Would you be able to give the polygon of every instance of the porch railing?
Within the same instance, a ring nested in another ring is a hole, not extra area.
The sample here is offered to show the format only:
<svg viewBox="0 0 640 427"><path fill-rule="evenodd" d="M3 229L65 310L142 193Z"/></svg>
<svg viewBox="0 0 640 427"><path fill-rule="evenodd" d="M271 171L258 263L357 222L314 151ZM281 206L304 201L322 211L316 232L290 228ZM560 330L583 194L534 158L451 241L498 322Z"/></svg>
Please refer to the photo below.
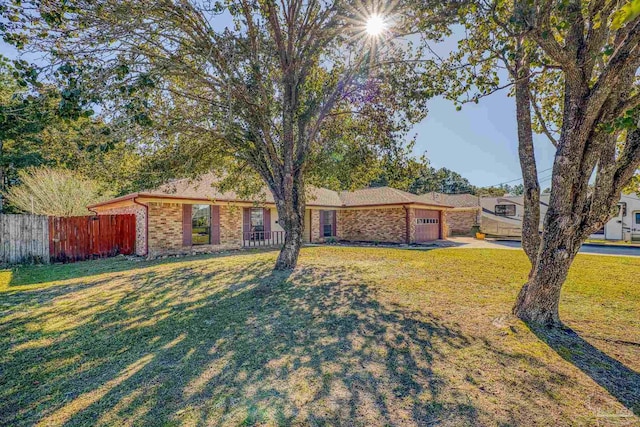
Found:
<svg viewBox="0 0 640 427"><path fill-rule="evenodd" d="M254 232L243 232L243 247L278 247L284 245L285 237L285 231L272 231L268 232L260 231Z"/></svg>

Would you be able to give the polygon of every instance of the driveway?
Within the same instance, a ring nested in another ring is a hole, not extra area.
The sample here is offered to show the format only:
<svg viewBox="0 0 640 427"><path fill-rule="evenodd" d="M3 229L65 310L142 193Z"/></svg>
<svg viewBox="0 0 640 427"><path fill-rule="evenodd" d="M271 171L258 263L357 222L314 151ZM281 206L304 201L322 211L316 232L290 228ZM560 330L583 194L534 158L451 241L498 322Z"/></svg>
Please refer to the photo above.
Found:
<svg viewBox="0 0 640 427"><path fill-rule="evenodd" d="M447 241L453 243L452 247L469 248L507 249L521 249L521 242L508 240L479 240L468 237L451 237ZM628 256L640 257L640 247L636 247L609 245L591 244L585 244L580 248L580 253L603 255Z"/></svg>

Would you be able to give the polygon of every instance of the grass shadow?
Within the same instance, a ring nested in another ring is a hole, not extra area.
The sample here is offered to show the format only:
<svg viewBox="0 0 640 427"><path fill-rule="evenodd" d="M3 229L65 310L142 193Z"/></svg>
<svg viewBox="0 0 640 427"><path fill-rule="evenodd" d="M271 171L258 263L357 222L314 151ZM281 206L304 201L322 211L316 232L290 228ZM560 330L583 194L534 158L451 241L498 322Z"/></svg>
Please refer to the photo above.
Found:
<svg viewBox="0 0 640 427"><path fill-rule="evenodd" d="M172 264L184 262L185 258L189 260L201 260L234 256L246 256L276 251L273 247L262 249L249 249L206 254L191 255L187 258L183 256L178 257L174 256L152 260L147 260L143 258L129 258L122 256L104 259L88 260L65 264L61 263L30 265L8 267L4 270L12 273L6 290L10 291L12 287L28 286L44 283L86 278L107 273L126 272L143 269L155 266Z"/></svg>
<svg viewBox="0 0 640 427"><path fill-rule="evenodd" d="M528 325L531 331L557 353L561 357L575 366L606 390L622 404L636 415L640 415L640 374L587 342L578 334L570 328L550 328Z"/></svg>
<svg viewBox="0 0 640 427"><path fill-rule="evenodd" d="M432 315L390 303L380 303L375 291L357 277L353 270L306 268L293 273L271 272L271 256L259 261L237 260L235 266L207 264L207 270L170 263L169 268L148 277L126 278L105 283L101 277L54 300L40 296L37 290L23 293L22 308L7 311L8 318L0 323L0 359L6 384L0 392L0 424L15 425L111 425L126 422L144 425L252 425L274 422L279 425L303 424L326 425L349 424L390 425L406 424L431 425L444 419L468 425L476 422L478 410L466 400L454 401L441 397L449 379L432 368L435 360L443 359L442 353L466 348L470 341L457 328Z"/></svg>

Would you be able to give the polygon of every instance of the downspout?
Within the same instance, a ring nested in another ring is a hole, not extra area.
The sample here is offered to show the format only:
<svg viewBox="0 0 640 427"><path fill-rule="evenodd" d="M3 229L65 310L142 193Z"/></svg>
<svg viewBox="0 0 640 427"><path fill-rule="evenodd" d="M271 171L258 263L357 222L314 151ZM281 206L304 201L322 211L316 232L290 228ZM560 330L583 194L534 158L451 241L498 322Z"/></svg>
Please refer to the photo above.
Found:
<svg viewBox="0 0 640 427"><path fill-rule="evenodd" d="M134 204L141 206L145 209L145 233L144 254L146 256L148 256L148 250L149 228L149 212L148 205L138 202L136 197L135 196L132 200Z"/></svg>
<svg viewBox="0 0 640 427"><path fill-rule="evenodd" d="M410 211L407 205L404 205L405 213L405 231L406 229L405 236L406 244L410 244Z"/></svg>
<svg viewBox="0 0 640 427"><path fill-rule="evenodd" d="M86 208L96 216L100 215L98 213L98 212L93 209L89 208Z"/></svg>

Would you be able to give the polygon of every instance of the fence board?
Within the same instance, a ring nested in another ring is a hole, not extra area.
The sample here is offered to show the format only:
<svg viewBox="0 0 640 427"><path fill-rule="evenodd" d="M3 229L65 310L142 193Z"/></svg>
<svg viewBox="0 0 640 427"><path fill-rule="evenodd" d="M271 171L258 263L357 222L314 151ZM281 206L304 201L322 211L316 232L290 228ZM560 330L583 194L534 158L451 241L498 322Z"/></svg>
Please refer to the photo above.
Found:
<svg viewBox="0 0 640 427"><path fill-rule="evenodd" d="M124 215L104 215L89 217L72 217L66 218L52 217L49 221L50 257L52 261L71 262L87 259L112 256L119 254L130 254L134 253L135 237L135 215L131 214Z"/></svg>
<svg viewBox="0 0 640 427"><path fill-rule="evenodd" d="M33 215L0 214L0 264L13 264L31 262L48 262L49 258L49 244L48 221L47 216Z"/></svg>

